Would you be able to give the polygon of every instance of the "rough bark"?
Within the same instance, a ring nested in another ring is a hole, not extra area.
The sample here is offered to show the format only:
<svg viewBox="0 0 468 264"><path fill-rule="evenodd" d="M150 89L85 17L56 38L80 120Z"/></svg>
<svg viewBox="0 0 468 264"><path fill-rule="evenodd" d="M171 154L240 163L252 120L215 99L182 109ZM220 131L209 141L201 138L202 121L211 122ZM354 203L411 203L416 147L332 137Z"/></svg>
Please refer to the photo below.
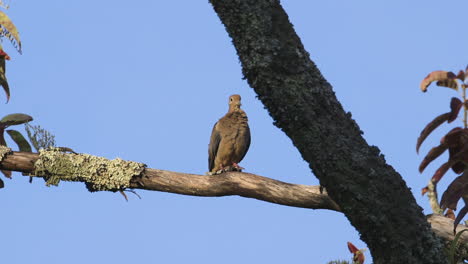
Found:
<svg viewBox="0 0 468 264"><path fill-rule="evenodd" d="M289 206L312 209L327 209L340 212L340 208L325 192L321 193L319 186L312 186L286 183L269 178L248 173L232 172L211 176L191 174L146 168L140 175L134 175L130 181L130 188L166 192L186 195L212 197L239 195L248 198L252 198L268 202ZM40 157L37 153L21 152L9 152L0 163L0 169L23 172L27 175L35 175L35 164ZM431 215L428 219L435 233L444 239L446 246L454 239L453 231L453 220L437 215ZM53 169L46 173L49 177L55 177L64 180L70 180L74 174L80 174L83 170L71 169L67 171ZM468 233L464 233L460 241L462 245L460 252L468 252ZM62 154L71 159L82 160L79 154ZM79 177L81 182L87 183L88 177ZM62 175L55 174L50 171L62 171ZM458 232L467 226L458 225ZM91 159L92 163L97 159Z"/></svg>
<svg viewBox="0 0 468 264"><path fill-rule="evenodd" d="M361 237L369 247L375 263L438 263L447 263L442 243L431 230L420 208L400 175L386 163L378 148L368 145L362 136L362 132L352 118L350 113L346 113L337 99L330 84L326 81L309 57L289 20L287 15L277 0L210 0L215 10L233 41L242 65L243 74L275 121L274 124L286 133L291 139L329 194L339 205L353 226L361 233Z"/></svg>

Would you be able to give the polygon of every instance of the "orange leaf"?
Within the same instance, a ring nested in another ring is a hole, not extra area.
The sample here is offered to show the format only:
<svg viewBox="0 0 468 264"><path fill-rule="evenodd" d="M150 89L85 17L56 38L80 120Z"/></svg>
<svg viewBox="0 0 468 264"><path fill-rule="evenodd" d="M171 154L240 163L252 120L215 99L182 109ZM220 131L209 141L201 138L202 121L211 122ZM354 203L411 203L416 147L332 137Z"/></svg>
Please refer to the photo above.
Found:
<svg viewBox="0 0 468 264"><path fill-rule="evenodd" d="M448 209L446 213L445 212L444 216L453 220L455 220L455 214L453 210L452 209Z"/></svg>
<svg viewBox="0 0 468 264"><path fill-rule="evenodd" d="M456 80L456 76L453 72L441 71L434 71L427 75L422 81L420 85L421 90L426 93L428 87L433 81L437 81L436 85L446 87L458 90L458 84Z"/></svg>
<svg viewBox="0 0 468 264"><path fill-rule="evenodd" d="M364 250L360 250L355 247L351 242L347 242L348 247L349 251L353 254L353 263L363 264L365 259L365 257L363 251Z"/></svg>
<svg viewBox="0 0 468 264"><path fill-rule="evenodd" d="M4 58L5 60L9 60L11 59L9 55L2 49L0 49L0 57Z"/></svg>
<svg viewBox="0 0 468 264"><path fill-rule="evenodd" d="M422 173L427 166L434 160L447 150L448 146L447 144L440 144L440 145L431 149L425 157L421 163L419 167L419 172Z"/></svg>
<svg viewBox="0 0 468 264"><path fill-rule="evenodd" d="M352 244L351 242L347 242L348 250L349 248L350 253L354 253L353 254L358 251L359 251L357 247Z"/></svg>
<svg viewBox="0 0 468 264"><path fill-rule="evenodd" d="M451 114L450 112L448 113L447 113L440 115L433 120L429 123L426 126L421 132L419 138L418 136L416 148L417 152L419 152L419 149L424 140L426 139L429 134L444 122L448 120L450 118Z"/></svg>
<svg viewBox="0 0 468 264"><path fill-rule="evenodd" d="M429 191L429 189L426 185L426 187L422 188L421 192L423 196Z"/></svg>

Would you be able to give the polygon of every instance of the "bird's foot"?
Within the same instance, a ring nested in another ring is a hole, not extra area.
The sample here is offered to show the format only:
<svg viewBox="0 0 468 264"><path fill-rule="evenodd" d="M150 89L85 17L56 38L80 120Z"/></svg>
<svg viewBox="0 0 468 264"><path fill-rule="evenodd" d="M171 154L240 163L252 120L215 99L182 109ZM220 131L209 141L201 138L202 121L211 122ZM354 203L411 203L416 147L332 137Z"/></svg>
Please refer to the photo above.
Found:
<svg viewBox="0 0 468 264"><path fill-rule="evenodd" d="M206 175L218 175L223 173L232 171L241 172L244 168L240 166L236 163L234 163L230 166L222 166L219 170L210 172L207 172Z"/></svg>
<svg viewBox="0 0 468 264"><path fill-rule="evenodd" d="M242 171L244 168L240 166L236 163L233 163L232 166L232 171L235 171L242 172Z"/></svg>
<svg viewBox="0 0 468 264"><path fill-rule="evenodd" d="M218 175L223 173L229 171L227 167L224 167L216 171L208 172L205 174L209 176L215 175Z"/></svg>

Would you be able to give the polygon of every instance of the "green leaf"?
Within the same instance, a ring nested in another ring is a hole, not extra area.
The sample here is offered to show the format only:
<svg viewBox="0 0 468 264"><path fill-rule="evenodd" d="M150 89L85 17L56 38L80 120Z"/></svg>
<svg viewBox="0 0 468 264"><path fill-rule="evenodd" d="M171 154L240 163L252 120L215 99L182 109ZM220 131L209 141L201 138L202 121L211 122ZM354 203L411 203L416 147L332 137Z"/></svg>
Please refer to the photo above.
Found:
<svg viewBox="0 0 468 264"><path fill-rule="evenodd" d="M5 131L7 132L16 144L17 144L20 151L28 152L32 152L32 149L30 145L20 132L19 132L15 130L9 130Z"/></svg>
<svg viewBox="0 0 468 264"><path fill-rule="evenodd" d="M2 30L1 34L8 38L12 44L17 50L21 55L22 52L21 47L21 43L18 31L16 27L11 20L5 13L0 11L0 26Z"/></svg>
<svg viewBox="0 0 468 264"><path fill-rule="evenodd" d="M451 264L455 264L456 263L455 258L455 253L457 246L458 241L460 238L463 232L468 231L468 229L465 229L457 233L454 239L451 244L449 255L450 261Z"/></svg>
<svg viewBox="0 0 468 264"><path fill-rule="evenodd" d="M0 120L0 125L2 125L5 127L6 127L13 125L17 125L29 122L33 120L34 119L30 116L26 114L18 113L14 113L16 114L11 114L4 117Z"/></svg>

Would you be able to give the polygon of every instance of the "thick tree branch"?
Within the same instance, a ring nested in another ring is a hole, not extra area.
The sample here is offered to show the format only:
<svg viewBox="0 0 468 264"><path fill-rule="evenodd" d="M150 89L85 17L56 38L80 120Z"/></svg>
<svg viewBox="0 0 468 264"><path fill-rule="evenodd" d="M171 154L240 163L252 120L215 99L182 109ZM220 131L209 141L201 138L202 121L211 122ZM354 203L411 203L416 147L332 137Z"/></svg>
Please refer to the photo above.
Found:
<svg viewBox="0 0 468 264"><path fill-rule="evenodd" d="M312 209L327 209L339 212L342 210L339 207L325 192L321 193L319 186L312 186L286 183L269 178L248 173L231 172L212 176L191 174L155 169L146 168L141 174L133 177L130 183L130 188L197 196L213 197L237 195L248 198L252 198L272 203L289 206ZM0 164L0 169L23 172L34 175L35 163L40 157L38 153L20 152L13 152L6 156ZM431 215L428 219L437 235L447 241L452 241L454 237L452 232L453 228L453 220L437 215ZM468 232L461 237L461 243L468 244ZM76 159L80 159L79 155L73 154L64 154ZM458 230L466 229L466 226L459 225ZM464 248L468 252L468 245ZM59 177L62 175L49 175ZM69 174L75 173L70 170Z"/></svg>
<svg viewBox="0 0 468 264"><path fill-rule="evenodd" d="M241 62L244 76L274 120L276 125L288 135L321 183L340 207L353 226L359 231L363 240L368 244L375 264L419 263L434 264L447 263L441 242L430 229L421 208L417 204L411 192L400 175L386 163L378 148L368 145L362 136L362 131L338 101L330 85L325 79L310 58L278 0L210 0L233 42ZM311 29L324 25L311 25ZM318 34L317 41L321 41Z"/></svg>

